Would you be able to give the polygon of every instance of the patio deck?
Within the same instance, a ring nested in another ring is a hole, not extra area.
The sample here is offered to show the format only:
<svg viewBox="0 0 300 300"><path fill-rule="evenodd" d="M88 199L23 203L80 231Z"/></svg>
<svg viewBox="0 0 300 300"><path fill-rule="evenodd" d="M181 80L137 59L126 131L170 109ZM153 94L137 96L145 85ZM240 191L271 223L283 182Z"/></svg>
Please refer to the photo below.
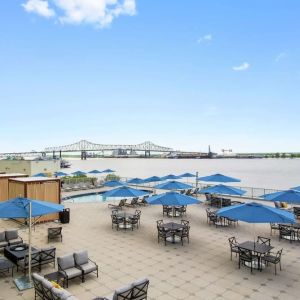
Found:
<svg viewBox="0 0 300 300"><path fill-rule="evenodd" d="M287 241L278 242L278 236L272 236L272 245L277 249L283 248L282 271L275 277L273 264L261 272L255 270L252 276L249 269L245 267L238 268L238 262L235 256L231 262L229 249L228 238L235 235L239 242L253 239L253 226L242 222L235 228L217 228L206 224L205 204L189 206L187 210L187 215L184 219L190 220L191 229L190 234L190 244L171 244L157 243L157 237L156 220L162 219L162 208L158 206L142 207L141 224L139 230L116 231L111 229L111 212L106 203L69 203L65 205L71 209L71 224L63 224L63 242L50 242L57 247L57 256L71 253L76 250L87 249L91 258L99 264L99 279L92 275L87 276L85 283L81 283L79 279L71 280L68 290L81 300L90 300L97 296L105 296L111 293L116 289L141 277L148 277L150 281L148 299L154 300L184 299L188 300L215 299L261 299L265 300L274 299L298 299L300 290L299 286L300 276L300 243L291 244ZM11 277L0 275L0 300L15 299L34 299L34 289L22 292L18 291L13 282ZM52 222L38 225L33 233L33 245L40 248L47 245L47 227L58 225ZM255 231L257 235L270 236L269 224L255 225ZM17 228L16 222L0 220L0 230L7 228ZM46 274L54 271L53 267L44 267L41 274ZM26 242L28 235L26 229L21 229L20 234ZM135 210L127 207L128 212Z"/></svg>

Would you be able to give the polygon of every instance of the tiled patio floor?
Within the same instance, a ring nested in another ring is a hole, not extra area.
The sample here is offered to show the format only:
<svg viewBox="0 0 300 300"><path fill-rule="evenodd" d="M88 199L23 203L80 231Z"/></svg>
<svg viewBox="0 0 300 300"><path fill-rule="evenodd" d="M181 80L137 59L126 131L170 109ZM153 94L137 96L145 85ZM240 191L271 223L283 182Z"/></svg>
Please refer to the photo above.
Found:
<svg viewBox="0 0 300 300"><path fill-rule="evenodd" d="M265 300L274 299L299 299L300 291L300 243L279 242L277 236L272 236L272 243L276 249L284 248L282 260L283 269L275 277L274 269L271 265L261 272L255 270L252 276L249 269L245 267L238 269L237 259L230 260L228 237L235 235L240 242L253 239L253 232L265 236L270 236L269 225L252 225L241 222L236 228L216 228L206 223L205 205L196 205L188 207L186 219L191 221L190 244L169 244L157 243L157 233L155 221L162 218L162 210L161 206L142 207L141 226L138 230L116 231L111 228L110 210L105 203L89 203L79 204L67 203L71 210L71 224L63 224L63 242L53 242L57 248L57 256L71 253L76 250L87 249L91 258L98 263L100 270L99 278L93 275L88 276L85 283L81 283L79 279L71 280L68 290L80 299L85 300L90 300L97 296L106 296L116 289L141 277L148 277L150 282L148 299L160 299L164 300L173 299L261 299ZM21 299L34 299L33 290L18 292L11 277L0 275L0 300ZM55 223L37 225L33 235L33 246L42 247L47 245L46 233L48 228ZM0 225L0 231L5 228L17 227L15 223L1 220ZM46 267L41 270L43 274L55 271L52 267ZM27 241L27 230L21 229L21 235ZM127 212L134 210L126 207Z"/></svg>

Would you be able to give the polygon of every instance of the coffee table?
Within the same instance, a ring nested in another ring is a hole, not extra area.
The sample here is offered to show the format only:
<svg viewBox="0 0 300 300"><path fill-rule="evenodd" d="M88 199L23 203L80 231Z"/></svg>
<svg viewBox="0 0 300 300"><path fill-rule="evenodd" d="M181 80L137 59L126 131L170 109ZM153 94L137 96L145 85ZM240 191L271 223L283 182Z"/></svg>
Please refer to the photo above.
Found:
<svg viewBox="0 0 300 300"><path fill-rule="evenodd" d="M13 278L13 274L14 264L12 262L7 259L3 257L1 257L0 260L0 273L5 273L5 272L9 273L11 268L11 272Z"/></svg>
<svg viewBox="0 0 300 300"><path fill-rule="evenodd" d="M17 245L4 247L4 256L16 265L17 265L18 261L24 259L25 257L28 253L28 245L26 244L21 244ZM22 246L27 246L27 248L23 250L17 251L19 250L13 250L17 248L15 247L19 247ZM31 247L31 252L34 253L38 252L39 251L37 248L33 247Z"/></svg>

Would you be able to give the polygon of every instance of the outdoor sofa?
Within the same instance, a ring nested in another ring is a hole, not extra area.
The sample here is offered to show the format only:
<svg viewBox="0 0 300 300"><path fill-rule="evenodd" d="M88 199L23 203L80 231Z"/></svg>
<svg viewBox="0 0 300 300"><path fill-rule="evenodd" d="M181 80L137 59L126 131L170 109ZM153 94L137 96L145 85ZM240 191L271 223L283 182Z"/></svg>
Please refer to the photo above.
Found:
<svg viewBox="0 0 300 300"><path fill-rule="evenodd" d="M19 236L18 231L17 229L12 229L1 232L0 233L0 249L4 249L5 247L13 245L21 244L23 243L23 239Z"/></svg>

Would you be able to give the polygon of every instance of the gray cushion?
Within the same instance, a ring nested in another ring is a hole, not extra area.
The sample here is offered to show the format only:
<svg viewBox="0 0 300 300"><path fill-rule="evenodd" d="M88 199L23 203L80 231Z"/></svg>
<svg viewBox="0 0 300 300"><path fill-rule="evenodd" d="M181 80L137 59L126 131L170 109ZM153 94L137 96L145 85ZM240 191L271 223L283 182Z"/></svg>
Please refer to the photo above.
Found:
<svg viewBox="0 0 300 300"><path fill-rule="evenodd" d="M0 248L6 247L8 244L9 243L5 241L1 241L3 242L0 242Z"/></svg>
<svg viewBox="0 0 300 300"><path fill-rule="evenodd" d="M65 270L65 272L67 275L67 276L69 279L82 275L82 271L80 269L73 267L74 268L69 268Z"/></svg>
<svg viewBox="0 0 300 300"><path fill-rule="evenodd" d="M59 257L57 259L59 266L64 270L66 269L75 267L75 263L73 254L69 254L71 255L67 255Z"/></svg>
<svg viewBox="0 0 300 300"><path fill-rule="evenodd" d="M60 289L53 287L51 291L52 293L53 294L58 297L62 300L67 299L69 299L70 295L71 297L72 295L71 293L64 289Z"/></svg>
<svg viewBox="0 0 300 300"><path fill-rule="evenodd" d="M45 278L39 274L37 273L33 273L32 276L33 277L38 281L42 282Z"/></svg>
<svg viewBox="0 0 300 300"><path fill-rule="evenodd" d="M79 252L75 252L74 254L74 258L77 265L82 265L88 263L89 259L88 261L88 252L86 251L81 251Z"/></svg>
<svg viewBox="0 0 300 300"><path fill-rule="evenodd" d="M42 283L43 287L49 290L51 290L53 287L52 283L46 279L43 279Z"/></svg>
<svg viewBox="0 0 300 300"><path fill-rule="evenodd" d="M14 230L7 230L5 231L6 239L9 240L17 239L18 237L18 230L12 229Z"/></svg>
<svg viewBox="0 0 300 300"><path fill-rule="evenodd" d="M2 242L6 241L5 234L5 232L0 232L0 242Z"/></svg>
<svg viewBox="0 0 300 300"><path fill-rule="evenodd" d="M80 266L81 269L83 270L84 274L88 274L89 273L97 270L97 266L92 262L88 262L88 263L81 265Z"/></svg>
<svg viewBox="0 0 300 300"><path fill-rule="evenodd" d="M14 239L10 239L9 242L10 245L16 245L22 243L23 243L21 238L18 238Z"/></svg>
<svg viewBox="0 0 300 300"><path fill-rule="evenodd" d="M113 296L112 300L118 300L118 294L122 294L122 293L127 291L132 290L132 285L127 285L125 286L120 288L116 290Z"/></svg>

